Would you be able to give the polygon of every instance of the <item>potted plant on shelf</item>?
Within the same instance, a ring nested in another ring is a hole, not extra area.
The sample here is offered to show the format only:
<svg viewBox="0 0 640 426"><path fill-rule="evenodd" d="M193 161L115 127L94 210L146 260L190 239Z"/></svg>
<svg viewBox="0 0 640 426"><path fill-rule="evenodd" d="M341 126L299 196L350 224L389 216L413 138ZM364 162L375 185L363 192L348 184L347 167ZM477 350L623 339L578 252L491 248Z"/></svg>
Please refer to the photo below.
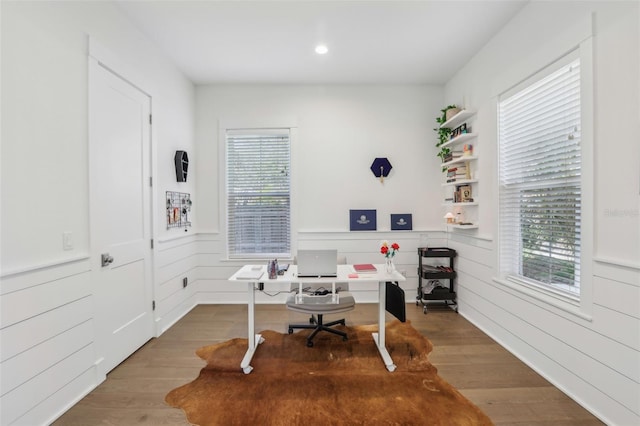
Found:
<svg viewBox="0 0 640 426"><path fill-rule="evenodd" d="M443 163L445 161L446 156L450 153L450 149L447 147L442 147L442 145L449 141L452 129L440 126L461 110L454 104L448 106L441 110L441 116L437 117L436 120L439 125L438 127L434 129L438 134L438 141L435 146L441 149L440 150L437 155ZM443 172L447 171L447 167L443 167L442 170Z"/></svg>

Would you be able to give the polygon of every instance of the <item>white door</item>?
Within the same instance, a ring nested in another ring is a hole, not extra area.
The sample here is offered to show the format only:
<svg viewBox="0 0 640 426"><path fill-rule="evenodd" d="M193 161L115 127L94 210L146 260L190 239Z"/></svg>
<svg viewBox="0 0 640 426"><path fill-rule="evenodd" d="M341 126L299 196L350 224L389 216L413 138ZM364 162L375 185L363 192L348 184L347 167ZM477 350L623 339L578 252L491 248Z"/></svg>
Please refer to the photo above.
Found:
<svg viewBox="0 0 640 426"><path fill-rule="evenodd" d="M95 308L96 346L99 358L103 358L99 364L99 372L106 374L151 338L153 333L151 258L150 137L150 100L149 96L102 66L95 59L90 59L89 68L90 91L89 108L90 207L92 264Z"/></svg>

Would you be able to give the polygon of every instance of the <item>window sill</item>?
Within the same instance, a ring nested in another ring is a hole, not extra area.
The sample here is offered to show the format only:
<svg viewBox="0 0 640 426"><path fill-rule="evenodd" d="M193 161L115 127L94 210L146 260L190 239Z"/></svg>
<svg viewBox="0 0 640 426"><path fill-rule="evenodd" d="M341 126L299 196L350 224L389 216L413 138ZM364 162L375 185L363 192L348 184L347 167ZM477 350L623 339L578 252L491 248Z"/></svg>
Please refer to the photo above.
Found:
<svg viewBox="0 0 640 426"><path fill-rule="evenodd" d="M556 308L584 320L591 322L593 317L585 313L581 308L580 301L577 296L573 296L559 291L555 291L523 281L506 278L498 278L494 277L493 282L509 289Z"/></svg>

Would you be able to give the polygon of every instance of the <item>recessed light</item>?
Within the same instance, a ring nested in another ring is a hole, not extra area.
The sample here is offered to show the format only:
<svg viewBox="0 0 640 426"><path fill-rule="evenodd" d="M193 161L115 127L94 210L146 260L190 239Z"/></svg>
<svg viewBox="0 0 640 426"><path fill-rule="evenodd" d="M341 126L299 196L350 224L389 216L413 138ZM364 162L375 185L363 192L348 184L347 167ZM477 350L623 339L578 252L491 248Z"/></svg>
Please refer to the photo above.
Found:
<svg viewBox="0 0 640 426"><path fill-rule="evenodd" d="M317 47L316 45L315 51L317 54L322 55L326 54L328 51L328 47L325 45L318 45Z"/></svg>

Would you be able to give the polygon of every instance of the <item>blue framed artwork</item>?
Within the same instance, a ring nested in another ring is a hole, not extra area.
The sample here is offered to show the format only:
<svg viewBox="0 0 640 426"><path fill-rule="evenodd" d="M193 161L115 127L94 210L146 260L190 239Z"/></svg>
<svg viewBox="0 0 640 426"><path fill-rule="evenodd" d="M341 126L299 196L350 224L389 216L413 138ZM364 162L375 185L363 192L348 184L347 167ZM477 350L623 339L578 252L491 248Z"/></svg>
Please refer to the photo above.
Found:
<svg viewBox="0 0 640 426"><path fill-rule="evenodd" d="M391 230L412 230L412 214L391 214Z"/></svg>
<svg viewBox="0 0 640 426"><path fill-rule="evenodd" d="M355 210L351 209L350 212L350 231L362 231L377 230L377 214L376 210Z"/></svg>

